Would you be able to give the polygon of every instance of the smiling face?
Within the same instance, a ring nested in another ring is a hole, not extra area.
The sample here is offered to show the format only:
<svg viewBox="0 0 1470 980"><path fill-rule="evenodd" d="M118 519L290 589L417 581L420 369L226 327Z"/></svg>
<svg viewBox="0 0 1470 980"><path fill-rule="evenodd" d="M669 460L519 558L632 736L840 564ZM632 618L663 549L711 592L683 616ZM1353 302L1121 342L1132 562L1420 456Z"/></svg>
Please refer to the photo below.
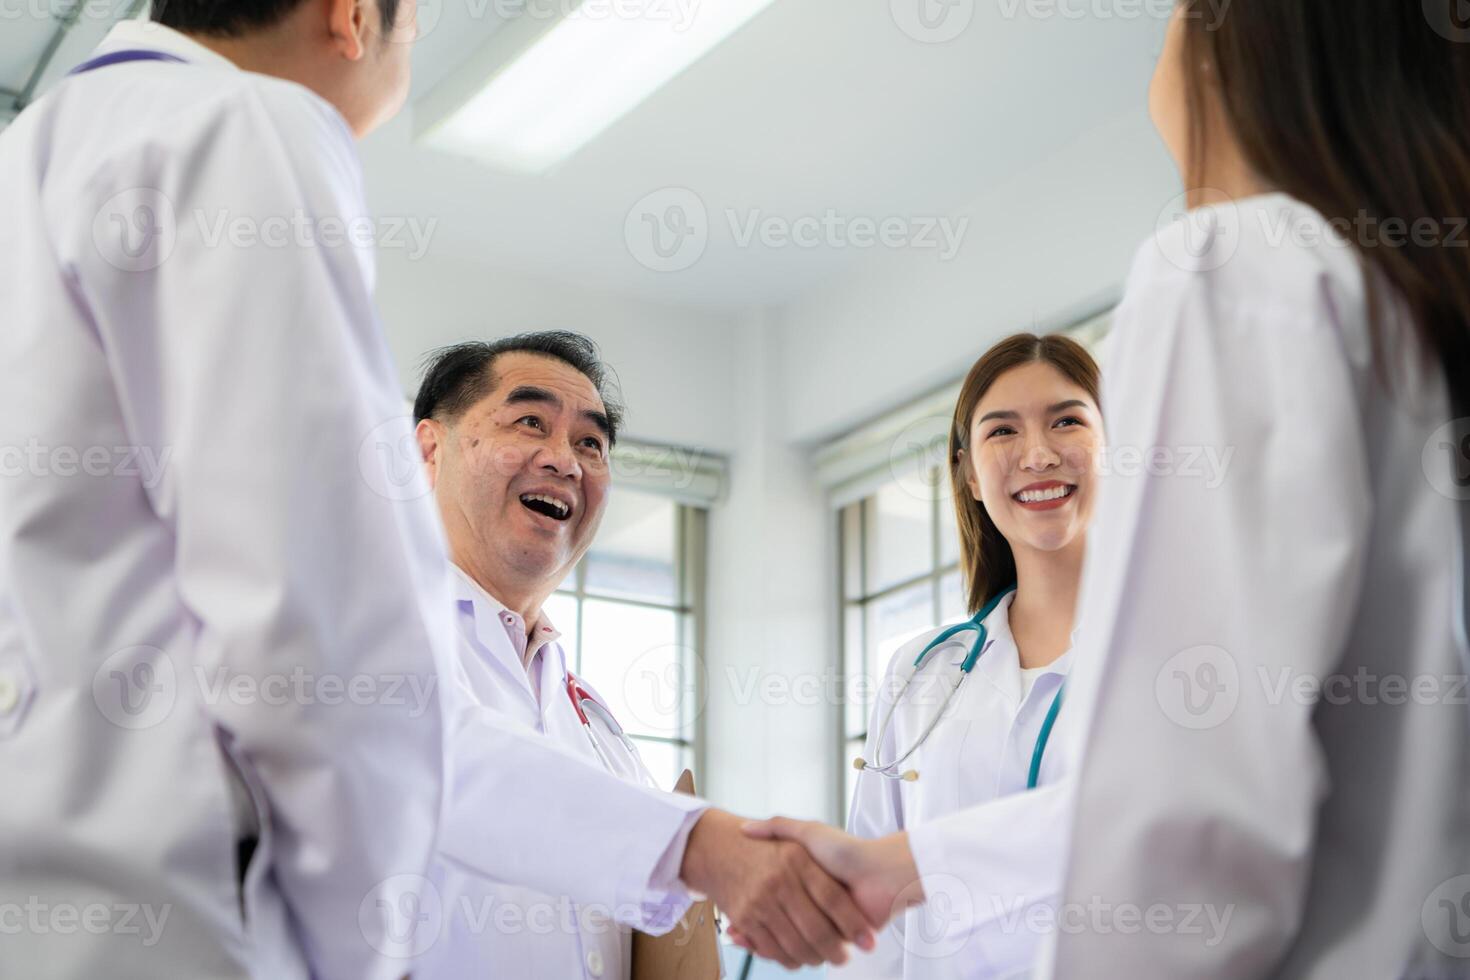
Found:
<svg viewBox="0 0 1470 980"><path fill-rule="evenodd" d="M997 377L976 405L969 425L969 451L963 459L966 483L972 496L979 501L1015 552L1026 548L1053 552L1083 541L1095 499L1096 455L1103 442L1100 413L1089 393L1047 362L1032 362L1011 369Z"/></svg>
<svg viewBox="0 0 1470 980"><path fill-rule="evenodd" d="M578 370L550 356L517 352L502 355L493 362L494 382L489 393L450 422L426 419L419 424L419 439L455 561L507 604L514 595L551 593L590 546L606 506L610 484L606 409L592 382Z"/></svg>

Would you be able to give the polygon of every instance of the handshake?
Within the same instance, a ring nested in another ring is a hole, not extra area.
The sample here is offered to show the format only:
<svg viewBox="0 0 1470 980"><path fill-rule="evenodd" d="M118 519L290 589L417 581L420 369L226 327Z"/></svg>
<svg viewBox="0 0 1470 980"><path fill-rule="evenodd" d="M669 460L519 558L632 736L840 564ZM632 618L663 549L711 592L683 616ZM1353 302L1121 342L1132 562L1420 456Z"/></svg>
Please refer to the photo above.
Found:
<svg viewBox="0 0 1470 980"><path fill-rule="evenodd" d="M874 948L875 934L895 913L924 899L918 873L904 832L873 840L860 839L823 824L780 818L755 822L713 808L700 817L690 834L679 875L686 886L710 896L730 920L730 938L741 946L790 969L805 965L846 963L848 942L868 952Z"/></svg>

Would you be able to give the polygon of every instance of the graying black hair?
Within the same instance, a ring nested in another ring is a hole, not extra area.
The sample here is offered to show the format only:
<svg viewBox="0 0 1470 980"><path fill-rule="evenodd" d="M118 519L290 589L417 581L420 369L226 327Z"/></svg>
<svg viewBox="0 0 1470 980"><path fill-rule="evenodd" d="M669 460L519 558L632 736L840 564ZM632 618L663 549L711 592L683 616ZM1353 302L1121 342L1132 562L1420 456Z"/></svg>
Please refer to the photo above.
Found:
<svg viewBox="0 0 1470 980"><path fill-rule="evenodd" d="M589 337L570 331L542 331L521 334L489 342L464 342L432 351L425 359L422 379L414 403L415 423L430 418L451 422L493 391L496 381L493 366L496 359L508 353L529 353L556 359L572 367L588 378L602 400L609 424L608 439L610 445L614 444L623 420L624 411L615 375L602 360L599 348Z"/></svg>

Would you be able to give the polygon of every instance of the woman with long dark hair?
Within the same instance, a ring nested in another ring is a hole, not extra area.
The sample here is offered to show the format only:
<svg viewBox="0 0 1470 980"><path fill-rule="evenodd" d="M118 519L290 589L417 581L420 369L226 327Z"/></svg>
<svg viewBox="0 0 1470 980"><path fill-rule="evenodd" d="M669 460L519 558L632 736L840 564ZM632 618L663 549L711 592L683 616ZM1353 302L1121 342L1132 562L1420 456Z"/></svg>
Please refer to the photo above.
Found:
<svg viewBox="0 0 1470 980"><path fill-rule="evenodd" d="M1065 726L1082 752L1068 868L1049 971L1060 977L1464 977L1470 949L1470 715L1466 695L1465 512L1470 424L1470 23L1461 0L1235 0L1217 23L1202 18L1199 0L1183 0L1171 25L1151 94L1151 113L1189 188L1186 214L1140 249L1118 314L1105 403L1113 458L1138 450L1157 464L1107 476L1089 544ZM989 871L961 815L869 844L804 824L759 828L807 840L876 907L922 875L957 874L982 895ZM1208 451L1229 462L1221 479L1204 479L1190 463Z"/></svg>
<svg viewBox="0 0 1470 980"><path fill-rule="evenodd" d="M917 827L983 803L1006 800L983 817L1003 837L1017 873L1007 890L1015 895L1013 914L1054 899L1059 884L1069 760L1059 746L1048 752L1051 731L1062 707L1088 528L1097 496L1097 464L1103 443L1099 368L1084 348L1068 337L1019 334L998 342L975 362L961 386L949 432L949 474L970 620L926 630L894 651L873 707L847 827L856 835L873 839ZM1029 965L1040 937L1032 930L1003 928L1001 917L972 909L957 920L954 903L935 916L930 908L912 908L880 934L876 951L830 973L845 978L945 978L1006 976Z"/></svg>

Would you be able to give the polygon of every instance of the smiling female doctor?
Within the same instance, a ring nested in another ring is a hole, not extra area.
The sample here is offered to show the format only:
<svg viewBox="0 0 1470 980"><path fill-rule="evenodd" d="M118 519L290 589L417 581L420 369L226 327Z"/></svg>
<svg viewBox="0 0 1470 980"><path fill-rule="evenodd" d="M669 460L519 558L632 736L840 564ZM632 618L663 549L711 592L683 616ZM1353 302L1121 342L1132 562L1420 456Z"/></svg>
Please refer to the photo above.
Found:
<svg viewBox="0 0 1470 980"><path fill-rule="evenodd" d="M1052 899L1059 879L1060 840L1046 834L1061 798L1057 782L1067 768L1062 753L1046 746L1064 695L1074 610L1095 489L1095 459L1102 442L1098 368L1084 348L1065 337L1022 334L1002 340L976 362L962 386L950 431L951 478L971 620L956 627L931 630L904 644L893 656L873 710L848 826L859 837L880 838L978 804L1043 786L996 827L1016 845L1003 889L983 897L969 888L910 909L882 933L877 951L832 971L832 977L934 978L1008 975L1030 963L1039 936L1026 928L1007 928L1034 903Z"/></svg>
<svg viewBox="0 0 1470 980"><path fill-rule="evenodd" d="M1187 212L1140 247L1115 322L1109 362L1108 438L1119 447L1232 452L1223 480L1155 469L1109 474L1089 548L1079 611L1079 649L1065 716L1080 750L1060 927L1038 962L1038 976L1082 980L1122 977L1256 978L1465 977L1470 955L1470 711L1464 695L1470 436L1470 250L1463 239L1470 192L1470 26L1460 0L1234 0L1226 17L1212 23L1198 0L1183 0L1171 24L1151 90L1151 113L1189 188ZM858 841L822 826L774 822L748 832L802 839L833 872L866 894L892 895L932 868L986 882L986 844L970 811L882 841Z"/></svg>

